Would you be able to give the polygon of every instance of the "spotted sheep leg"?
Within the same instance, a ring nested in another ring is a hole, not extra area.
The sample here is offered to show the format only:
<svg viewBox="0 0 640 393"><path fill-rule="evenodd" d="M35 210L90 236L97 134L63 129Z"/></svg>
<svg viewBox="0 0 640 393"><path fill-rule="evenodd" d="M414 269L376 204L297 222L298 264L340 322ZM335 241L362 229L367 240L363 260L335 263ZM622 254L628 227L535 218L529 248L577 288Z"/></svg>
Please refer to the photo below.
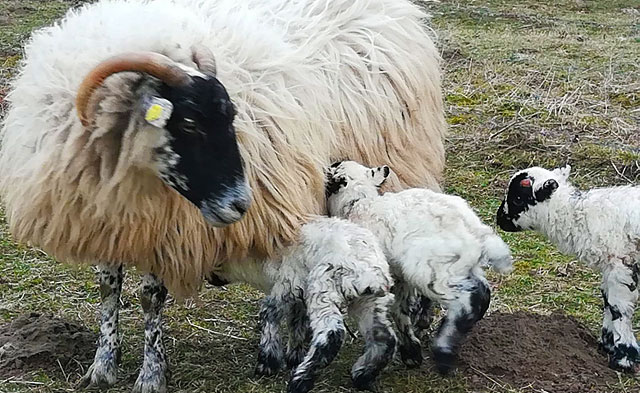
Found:
<svg viewBox="0 0 640 393"><path fill-rule="evenodd" d="M310 283L305 294L305 301L308 311L310 328L312 332L310 347L302 362L293 371L288 386L288 393L306 393L312 389L315 381L315 374L317 370L330 364L337 355L343 343L345 330L342 312L340 308L345 306L345 301L342 295L335 290L332 280L316 280Z"/></svg>
<svg viewBox="0 0 640 393"><path fill-rule="evenodd" d="M388 308L394 301L394 295L387 294L383 296L367 296L357 300L350 308L350 313L358 322L358 328L365 341L365 349L352 368L351 377L355 389L375 391L374 383L376 378L392 359L395 352L397 339L388 316Z"/></svg>
<svg viewBox="0 0 640 393"><path fill-rule="evenodd" d="M619 260L615 259L605 266L603 270L602 292L604 303L604 313L601 342L601 347L609 354L609 366L618 370L636 372L640 364L640 348L637 343L632 326L632 319L638 297L638 283L640 272L640 267L636 264L628 265Z"/></svg>
<svg viewBox="0 0 640 393"><path fill-rule="evenodd" d="M265 298L262 303L259 315L259 328L261 333L257 364L255 370L255 374L259 376L271 376L277 373L281 368L283 361L283 353L279 331L279 326L283 316L285 305L277 297L270 295Z"/></svg>
<svg viewBox="0 0 640 393"><path fill-rule="evenodd" d="M454 296L453 300L441 301L448 311L443 319L435 335L432 347L433 357L438 371L442 374L447 374L455 365L459 348L464 338L478 321L483 318L489 306L490 300L490 290L485 278L471 277L464 282L451 289Z"/></svg>
<svg viewBox="0 0 640 393"><path fill-rule="evenodd" d="M396 280L393 289L395 297L395 301L392 307L392 314L397 327L399 339L399 351L402 362L408 367L417 367L422 364L423 358L422 354L421 343L414 333L414 325L412 322L412 313L411 306L414 306L417 300L419 301L421 297L417 299L414 295L415 290L411 285L402 280L402 276L396 275Z"/></svg>
<svg viewBox="0 0 640 393"><path fill-rule="evenodd" d="M167 390L167 366L166 355L163 341L162 318L161 312L166 300L167 290L161 281L154 274L145 274L142 279L142 286L140 299L144 314L145 335L144 354L143 364L133 389L133 393L165 393Z"/></svg>
<svg viewBox="0 0 640 393"><path fill-rule="evenodd" d="M309 320L307 310L301 293L291 304L288 315L289 336L286 355L286 360L287 366L291 369L293 369L299 365L303 360L306 353L305 345L309 337Z"/></svg>
<svg viewBox="0 0 640 393"><path fill-rule="evenodd" d="M79 384L81 388L92 386L103 388L110 386L116 383L117 379L117 370L120 357L120 351L118 337L119 304L123 279L123 270L121 265L116 267L107 265L99 265L97 274L98 278L101 298L100 321L100 331L97 348L93 363L81 380Z"/></svg>

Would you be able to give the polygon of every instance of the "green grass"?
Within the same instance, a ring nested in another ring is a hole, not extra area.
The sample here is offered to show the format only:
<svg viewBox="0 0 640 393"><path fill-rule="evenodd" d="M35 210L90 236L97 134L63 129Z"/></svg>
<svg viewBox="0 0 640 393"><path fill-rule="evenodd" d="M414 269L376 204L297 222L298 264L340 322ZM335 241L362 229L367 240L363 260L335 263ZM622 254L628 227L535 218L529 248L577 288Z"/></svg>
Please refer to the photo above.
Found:
<svg viewBox="0 0 640 393"><path fill-rule="evenodd" d="M450 130L447 140L448 156L445 191L467 198L487 224L492 222L509 175L515 170L532 165L552 166L572 163L575 182L582 187L615 184L637 183L640 178L639 95L640 9L634 0L589 1L577 0L508 0L458 1L445 0L438 3L419 2L433 15L432 24L439 36L444 62L444 91ZM257 342L255 323L260 293L245 286L232 286L226 290L204 289L199 304L170 302L166 310L166 343L172 371L171 391L234 392L282 392L286 376L262 381L251 376ZM542 314L561 310L579 319L597 334L600 322L599 275L573 259L560 253L541 237L531 233L501 234L513 249L517 268L509 277L490 276L495 292L490 312L525 310ZM0 321L8 321L26 311L48 312L69 320L79 321L94 330L99 294L90 269L69 267L52 261L40 251L16 245L9 238L4 220L0 222ZM20 59L20 45L31 30L57 18L72 2L31 0L22 2L0 0L0 92ZM128 272L122 299L123 356L119 381L109 392L130 392L142 359L142 331L141 310L136 294L139 277ZM407 370L395 363L381 378L382 392L442 392L461 393L468 389L463 375L442 379L427 365L417 370ZM32 392L73 391L73 383L80 377L77 367L51 373L37 372L19 378L34 385L0 380L0 392ZM336 362L319 376L316 392L349 392L349 368L360 350L360 343L348 343ZM618 391L638 391L640 384L623 376Z"/></svg>

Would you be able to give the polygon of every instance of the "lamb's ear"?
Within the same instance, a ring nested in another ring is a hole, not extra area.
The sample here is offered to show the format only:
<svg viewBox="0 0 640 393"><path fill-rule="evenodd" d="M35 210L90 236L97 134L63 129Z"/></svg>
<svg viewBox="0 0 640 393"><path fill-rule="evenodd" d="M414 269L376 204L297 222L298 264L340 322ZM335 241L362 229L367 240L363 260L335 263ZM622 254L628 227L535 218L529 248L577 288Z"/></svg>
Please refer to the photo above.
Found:
<svg viewBox="0 0 640 393"><path fill-rule="evenodd" d="M386 165L382 165L384 166L381 166L371 170L373 179L376 186L381 186L386 180L390 173L390 168Z"/></svg>
<svg viewBox="0 0 640 393"><path fill-rule="evenodd" d="M542 202L550 198L555 190L559 187L557 181L553 179L548 179L543 185L535 194L535 198L537 202Z"/></svg>
<svg viewBox="0 0 640 393"><path fill-rule="evenodd" d="M561 179L565 181L567 180L570 174L571 170L571 167L568 163L567 165L561 168L557 168L553 170L554 175L555 174Z"/></svg>

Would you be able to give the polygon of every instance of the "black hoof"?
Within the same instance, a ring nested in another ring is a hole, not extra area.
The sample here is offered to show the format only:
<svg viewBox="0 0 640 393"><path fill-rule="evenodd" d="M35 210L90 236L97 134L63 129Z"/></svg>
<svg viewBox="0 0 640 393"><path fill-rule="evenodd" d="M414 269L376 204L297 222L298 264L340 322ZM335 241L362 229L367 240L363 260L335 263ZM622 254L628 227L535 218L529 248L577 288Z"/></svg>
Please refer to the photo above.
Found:
<svg viewBox="0 0 640 393"><path fill-rule="evenodd" d="M278 373L281 367L281 359L278 357L261 353L260 353L258 357L258 361L254 371L256 376L265 376L267 377L272 376Z"/></svg>
<svg viewBox="0 0 640 393"><path fill-rule="evenodd" d="M314 387L314 382L312 378L308 377L301 377L303 378L291 379L288 385L287 390L288 393L305 393L310 391Z"/></svg>
<svg viewBox="0 0 640 393"><path fill-rule="evenodd" d="M352 377L352 382L353 386L356 390L365 391L376 392L377 390L375 386L375 376L370 374L365 373Z"/></svg>
<svg viewBox="0 0 640 393"><path fill-rule="evenodd" d="M422 351L420 345L408 345L399 347L400 357L403 363L409 368L413 368L418 367L422 364L423 360Z"/></svg>

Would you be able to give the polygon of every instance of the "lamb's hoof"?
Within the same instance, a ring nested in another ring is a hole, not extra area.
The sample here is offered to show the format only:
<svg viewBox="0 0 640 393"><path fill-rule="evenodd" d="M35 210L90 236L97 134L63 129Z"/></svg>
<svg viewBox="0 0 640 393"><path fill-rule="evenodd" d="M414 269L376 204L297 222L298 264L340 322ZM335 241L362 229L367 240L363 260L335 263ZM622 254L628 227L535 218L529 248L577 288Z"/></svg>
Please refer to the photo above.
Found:
<svg viewBox="0 0 640 393"><path fill-rule="evenodd" d="M302 349L297 349L288 351L286 355L286 363L288 368L291 369L295 369L303 360L305 356L306 352L304 348L300 348Z"/></svg>
<svg viewBox="0 0 640 393"><path fill-rule="evenodd" d="M400 345L399 349L401 361L409 368L414 368L418 367L422 364L423 360L422 351L420 344L410 344L408 345Z"/></svg>
<svg viewBox="0 0 640 393"><path fill-rule="evenodd" d="M85 374L78 383L78 388L99 387L97 388L104 389L114 385L117 381L117 370L116 357L108 357L97 360L93 363Z"/></svg>
<svg viewBox="0 0 640 393"><path fill-rule="evenodd" d="M456 367L456 363L457 357L455 353L449 351L445 351L434 349L433 352L433 359L436 365L437 370L441 375L445 376L450 374L452 370Z"/></svg>
<svg viewBox="0 0 640 393"><path fill-rule="evenodd" d="M353 386L356 390L365 391L376 392L377 390L375 384L375 376L368 373L360 373L362 374L352 376L352 382Z"/></svg>
<svg viewBox="0 0 640 393"><path fill-rule="evenodd" d="M282 361L281 357L261 352L258 356L258 361L254 371L256 376L272 376L278 373L282 365Z"/></svg>
<svg viewBox="0 0 640 393"><path fill-rule="evenodd" d="M133 388L132 393L167 393L167 382L164 370L158 370L145 372L143 367L143 371L141 371L135 383Z"/></svg>
<svg viewBox="0 0 640 393"><path fill-rule="evenodd" d="M292 378L289 382L287 388L287 393L307 393L313 388L314 384L313 378L309 376L305 376L297 378Z"/></svg>

